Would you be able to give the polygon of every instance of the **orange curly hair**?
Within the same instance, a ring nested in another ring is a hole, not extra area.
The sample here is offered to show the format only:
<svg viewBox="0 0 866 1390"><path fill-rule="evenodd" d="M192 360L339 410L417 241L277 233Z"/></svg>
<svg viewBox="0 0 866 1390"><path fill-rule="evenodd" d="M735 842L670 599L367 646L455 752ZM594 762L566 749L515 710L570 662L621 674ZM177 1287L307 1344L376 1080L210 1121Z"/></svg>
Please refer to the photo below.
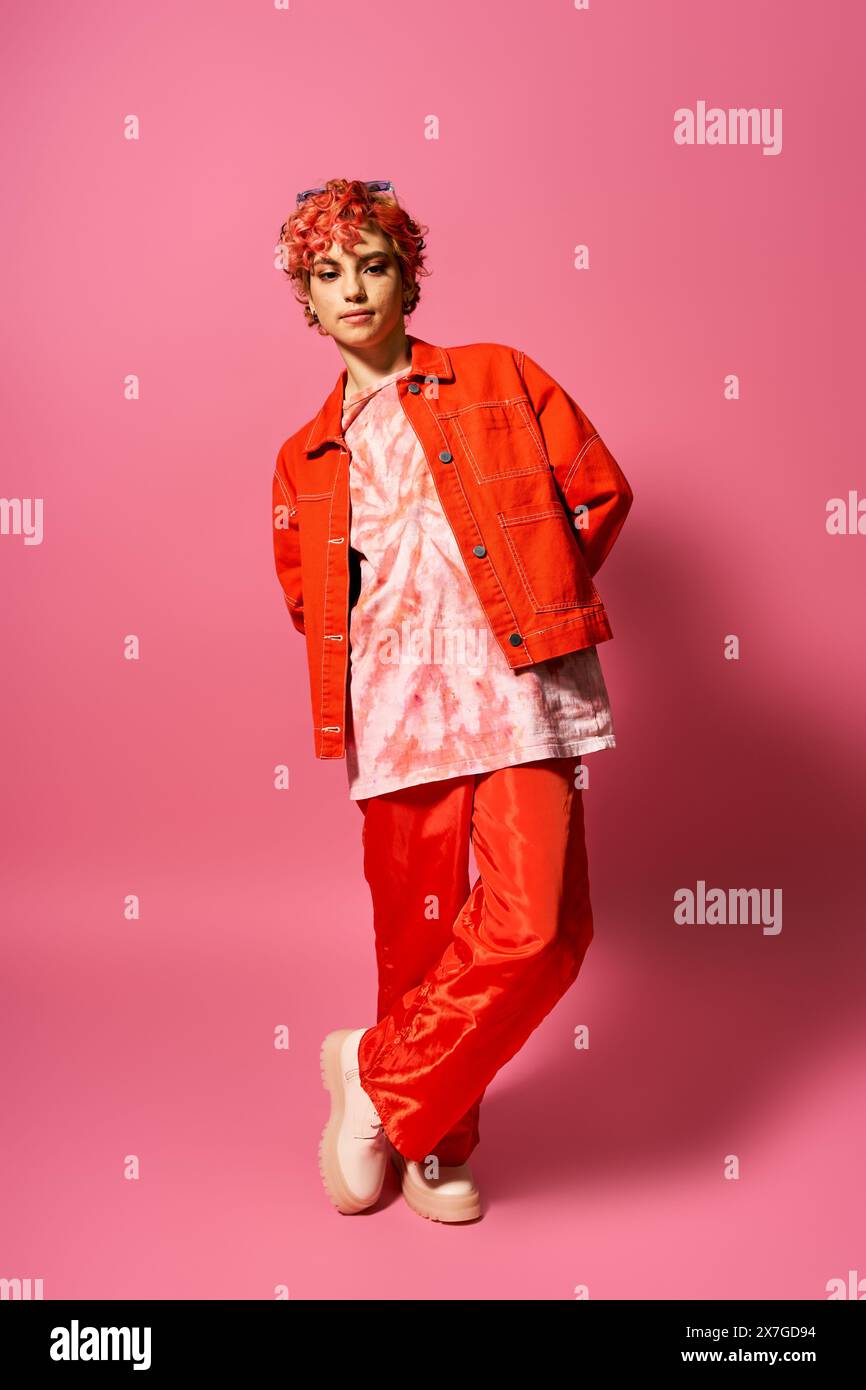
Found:
<svg viewBox="0 0 866 1390"><path fill-rule="evenodd" d="M413 312L420 299L419 276L432 273L424 267L425 234L430 227L417 224L391 194L373 194L360 180L330 179L325 191L309 198L282 224L278 245L280 266L295 286L297 302L303 305L306 321L321 333L325 331L311 313L309 301L310 274L315 256L326 252L334 241L345 247L354 246L361 238L361 227L372 223L387 239L399 265L403 284L403 312L407 316Z"/></svg>

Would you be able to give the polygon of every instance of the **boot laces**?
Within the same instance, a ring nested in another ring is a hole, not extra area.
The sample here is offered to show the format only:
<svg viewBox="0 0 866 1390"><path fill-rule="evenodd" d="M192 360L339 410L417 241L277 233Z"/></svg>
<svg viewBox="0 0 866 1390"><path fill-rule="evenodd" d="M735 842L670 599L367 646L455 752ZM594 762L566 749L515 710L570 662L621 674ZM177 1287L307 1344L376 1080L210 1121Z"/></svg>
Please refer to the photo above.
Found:
<svg viewBox="0 0 866 1390"><path fill-rule="evenodd" d="M370 1108L365 1118L366 1126L371 1132L356 1137L378 1139L384 1128L383 1121L370 1101ZM361 1090L359 1076L359 1067L354 1067L345 1072L346 1081L356 1080Z"/></svg>

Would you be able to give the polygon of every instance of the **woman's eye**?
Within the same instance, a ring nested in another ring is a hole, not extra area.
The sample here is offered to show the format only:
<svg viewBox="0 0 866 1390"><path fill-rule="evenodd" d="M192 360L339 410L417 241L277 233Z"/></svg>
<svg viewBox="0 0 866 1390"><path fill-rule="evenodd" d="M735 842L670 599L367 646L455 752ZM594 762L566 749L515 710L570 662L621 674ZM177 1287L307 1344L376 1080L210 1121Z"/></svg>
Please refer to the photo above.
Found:
<svg viewBox="0 0 866 1390"><path fill-rule="evenodd" d="M375 263L377 264L367 266L366 270L372 270L378 273L384 273L387 269L387 263ZM329 281L337 277L337 272L329 271L331 272L319 272L318 278L323 281Z"/></svg>

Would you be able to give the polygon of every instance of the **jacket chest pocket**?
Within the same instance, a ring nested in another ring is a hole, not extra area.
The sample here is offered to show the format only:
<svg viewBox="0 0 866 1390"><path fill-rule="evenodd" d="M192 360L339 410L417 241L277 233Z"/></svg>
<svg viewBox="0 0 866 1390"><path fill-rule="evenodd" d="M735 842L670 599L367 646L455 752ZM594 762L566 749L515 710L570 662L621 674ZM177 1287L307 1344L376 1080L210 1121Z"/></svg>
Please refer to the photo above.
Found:
<svg viewBox="0 0 866 1390"><path fill-rule="evenodd" d="M333 454L322 458L310 460L299 474L296 498L302 541L305 537L308 544L322 545L328 540L332 526L342 533L340 499L343 489L338 490L338 458Z"/></svg>
<svg viewBox="0 0 866 1390"><path fill-rule="evenodd" d="M510 477L550 471L550 466L542 441L539 427L527 400L517 398L511 401L482 403L460 411L451 420L457 440L471 467L476 480L481 483Z"/></svg>
<svg viewBox="0 0 866 1390"><path fill-rule="evenodd" d="M571 529L567 515L562 507L543 505L497 513L505 540L532 608L539 613L594 605L601 602L577 540Z"/></svg>
<svg viewBox="0 0 866 1390"><path fill-rule="evenodd" d="M340 456L336 451L330 450L320 457L307 459L298 473L297 482L297 501L317 501L332 496L336 486Z"/></svg>
<svg viewBox="0 0 866 1390"><path fill-rule="evenodd" d="M333 458L314 460L302 472L296 497L301 545L305 563L311 574L324 575L339 557L339 552L348 550L347 506L345 480L338 475L338 459Z"/></svg>
<svg viewBox="0 0 866 1390"><path fill-rule="evenodd" d="M335 498L333 489L331 492L313 493L302 491L297 494L296 502L303 555L307 564L314 563L317 569L320 564L324 546L329 539L334 522L333 514Z"/></svg>

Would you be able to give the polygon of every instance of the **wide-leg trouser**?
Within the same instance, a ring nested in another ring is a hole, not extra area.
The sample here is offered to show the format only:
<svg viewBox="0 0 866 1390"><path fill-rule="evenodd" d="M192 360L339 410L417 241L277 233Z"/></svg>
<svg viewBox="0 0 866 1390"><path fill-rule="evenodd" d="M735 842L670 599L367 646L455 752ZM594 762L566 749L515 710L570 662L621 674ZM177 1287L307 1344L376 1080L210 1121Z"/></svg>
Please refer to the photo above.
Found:
<svg viewBox="0 0 866 1390"><path fill-rule="evenodd" d="M376 1025L364 1032L359 1049L359 1081L374 1103L390 1141L404 1157L422 1161L435 1154L440 1165L461 1165L479 1142L479 1107L488 1082L521 1046L575 980L593 934L581 789L573 785L580 759L573 754L410 787L357 802L363 813L364 873L371 889L379 986ZM470 837L480 874L469 887Z"/></svg>

